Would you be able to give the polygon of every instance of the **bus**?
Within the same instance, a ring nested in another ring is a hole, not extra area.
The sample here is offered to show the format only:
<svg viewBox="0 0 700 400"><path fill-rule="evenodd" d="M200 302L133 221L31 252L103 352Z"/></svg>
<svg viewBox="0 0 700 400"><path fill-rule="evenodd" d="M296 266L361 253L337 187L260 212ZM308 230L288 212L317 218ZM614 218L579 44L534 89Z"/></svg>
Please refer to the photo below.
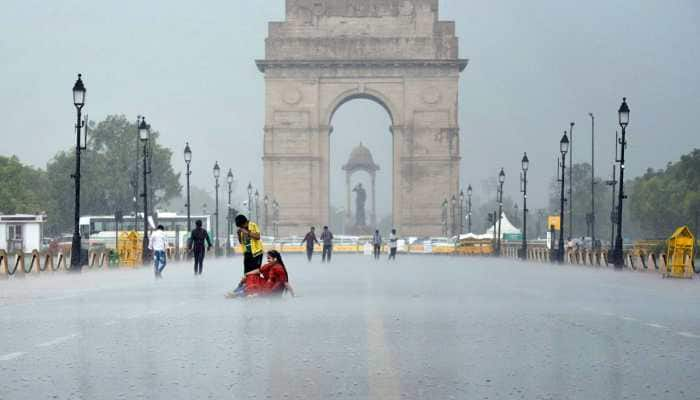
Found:
<svg viewBox="0 0 700 400"><path fill-rule="evenodd" d="M79 227L82 239L88 239L90 243L102 244L109 248L114 248L116 241L117 227L116 218L113 214L112 216L85 216L80 218L79 223ZM155 215L148 217L149 223L149 231L153 230L159 225L164 225L166 236L172 245L178 243L181 248L186 247L186 240L189 234L187 231L187 216L183 216L176 213L156 211ZM139 232L143 232L143 214L139 213L135 219L133 215L124 215L118 227L120 232L137 230ZM191 220L192 228L194 228L196 220L202 220L204 228L208 230L214 241L213 232L211 232L212 223L212 219L211 215L192 215ZM179 231L179 238L176 237Z"/></svg>

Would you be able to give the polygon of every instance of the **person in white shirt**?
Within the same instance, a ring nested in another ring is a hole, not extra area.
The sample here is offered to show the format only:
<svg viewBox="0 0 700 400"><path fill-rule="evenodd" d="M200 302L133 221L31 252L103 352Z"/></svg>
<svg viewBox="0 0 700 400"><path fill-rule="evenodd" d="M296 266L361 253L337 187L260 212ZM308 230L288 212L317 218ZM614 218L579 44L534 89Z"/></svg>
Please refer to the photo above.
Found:
<svg viewBox="0 0 700 400"><path fill-rule="evenodd" d="M154 257L154 269L156 278L162 278L162 272L166 265L166 249L168 245L163 226L159 225L155 231L151 235L149 242L149 249L153 251Z"/></svg>
<svg viewBox="0 0 700 400"><path fill-rule="evenodd" d="M397 248L398 242L398 238L396 234L396 229L392 229L391 233L389 237L389 245L390 249L389 260L395 260L396 258Z"/></svg>

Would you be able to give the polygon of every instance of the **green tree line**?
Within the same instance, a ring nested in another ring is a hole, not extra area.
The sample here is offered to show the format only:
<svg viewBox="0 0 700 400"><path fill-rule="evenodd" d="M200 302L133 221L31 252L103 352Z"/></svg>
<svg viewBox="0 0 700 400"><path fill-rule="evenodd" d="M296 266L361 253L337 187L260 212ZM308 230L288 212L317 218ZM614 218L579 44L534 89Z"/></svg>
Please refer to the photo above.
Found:
<svg viewBox="0 0 700 400"><path fill-rule="evenodd" d="M668 238L677 227L688 225L696 236L700 229L700 149L694 149L691 153L682 156L679 161L667 164L666 168L658 170L648 169L644 175L636 178L630 183L629 206L631 213L638 223L641 233L644 237L663 239Z"/></svg>

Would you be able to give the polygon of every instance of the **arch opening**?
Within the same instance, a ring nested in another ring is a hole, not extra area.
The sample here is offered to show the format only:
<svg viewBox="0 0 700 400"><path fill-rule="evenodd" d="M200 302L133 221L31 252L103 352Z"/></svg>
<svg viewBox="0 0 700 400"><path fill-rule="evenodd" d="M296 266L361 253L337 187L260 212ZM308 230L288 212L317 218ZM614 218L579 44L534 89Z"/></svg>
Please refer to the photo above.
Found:
<svg viewBox="0 0 700 400"><path fill-rule="evenodd" d="M329 215L332 229L338 234L358 235L365 234L377 229L384 233L391 229L393 222L393 136L390 132L393 119L389 108L386 103L375 97L362 94L355 94L342 98L331 110L329 122L333 129L329 139ZM353 191L360 183L366 194L365 211L366 226L358 226L357 192ZM371 168L373 163L378 169Z"/></svg>
<svg viewBox="0 0 700 400"><path fill-rule="evenodd" d="M328 114L328 125L332 125L333 118L339 109L344 105L355 100L360 100L372 102L382 107L388 116L391 125L396 125L396 114L393 110L395 109L388 99L381 94L373 91L359 92L356 89L342 94L329 106L330 111Z"/></svg>

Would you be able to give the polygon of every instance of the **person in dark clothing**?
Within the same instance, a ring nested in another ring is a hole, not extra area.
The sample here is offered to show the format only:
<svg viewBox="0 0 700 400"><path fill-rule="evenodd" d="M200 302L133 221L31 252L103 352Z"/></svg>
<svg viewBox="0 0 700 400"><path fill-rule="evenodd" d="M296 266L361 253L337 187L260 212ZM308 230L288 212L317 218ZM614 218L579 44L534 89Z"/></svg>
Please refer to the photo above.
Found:
<svg viewBox="0 0 700 400"><path fill-rule="evenodd" d="M320 237L321 242L323 243L322 258L322 262L331 262L332 251L333 245L333 233L329 230L328 226L324 226L323 231Z"/></svg>
<svg viewBox="0 0 700 400"><path fill-rule="evenodd" d="M194 253L194 271L195 275L202 275L203 263L206 251L210 250L212 246L212 242L208 233L202 226L202 221L198 219L195 223L196 227L191 233L188 243L188 250Z"/></svg>
<svg viewBox="0 0 700 400"><path fill-rule="evenodd" d="M382 238L379 232L379 230L376 230L374 234L372 239L373 251L374 258L378 260L380 258L382 243Z"/></svg>
<svg viewBox="0 0 700 400"><path fill-rule="evenodd" d="M306 251L307 257L309 262L311 262L314 250L314 243L320 244L315 234L315 227L311 227L309 232L305 236L301 243L302 245L306 244Z"/></svg>

